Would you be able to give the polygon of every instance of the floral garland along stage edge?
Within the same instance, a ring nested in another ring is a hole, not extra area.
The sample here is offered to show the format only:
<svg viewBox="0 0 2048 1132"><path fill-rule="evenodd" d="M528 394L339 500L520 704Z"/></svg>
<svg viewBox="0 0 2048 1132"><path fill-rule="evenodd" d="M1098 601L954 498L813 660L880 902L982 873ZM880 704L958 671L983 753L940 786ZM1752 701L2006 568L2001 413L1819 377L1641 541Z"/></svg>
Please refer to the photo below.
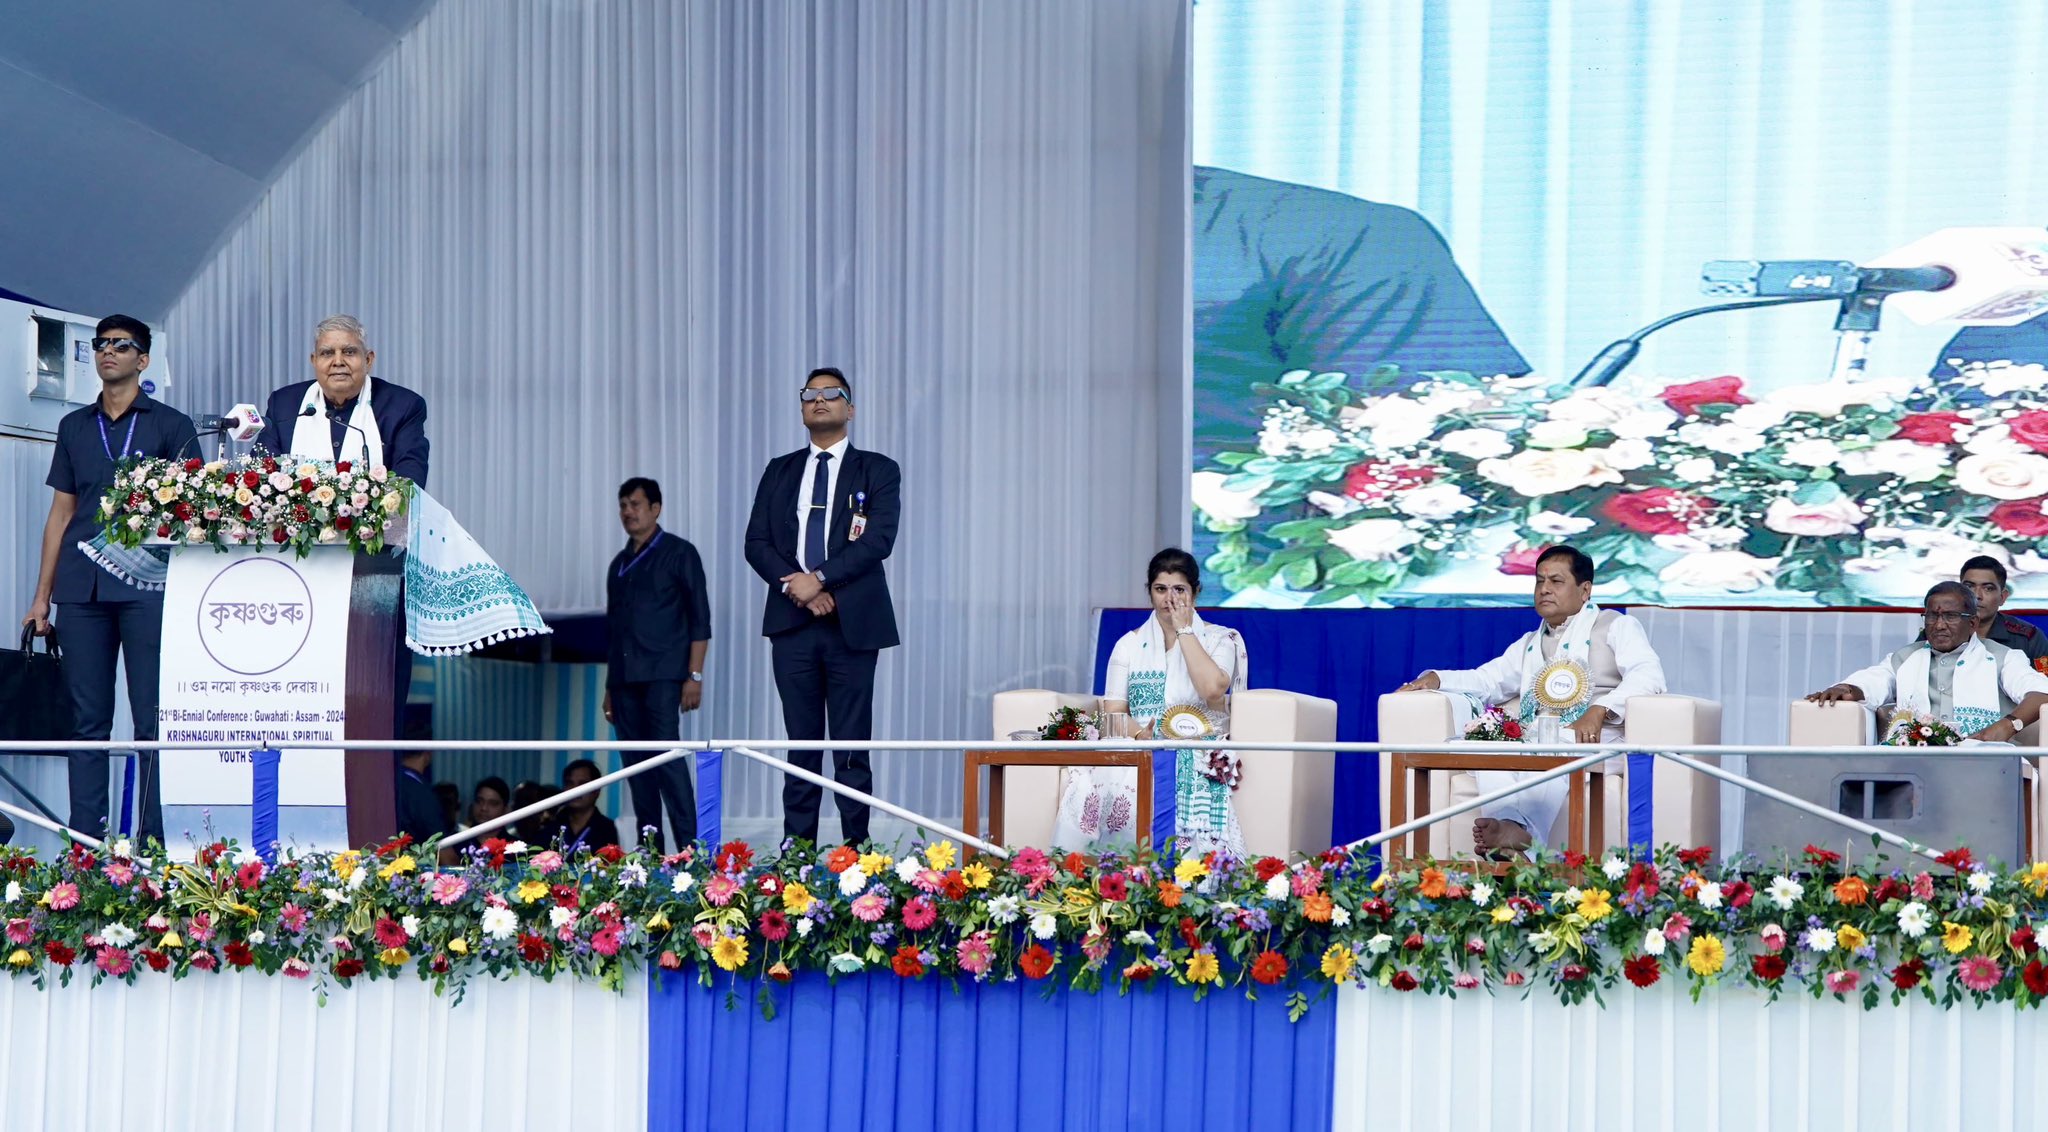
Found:
<svg viewBox="0 0 2048 1132"><path fill-rule="evenodd" d="M253 456L227 461L143 459L121 469L100 502L100 518L110 542L133 549L152 539L187 545L289 547L302 556L316 546L341 545L372 554L383 550L386 533L405 512L411 482L379 465L361 469L346 461L332 463Z"/></svg>
<svg viewBox="0 0 2048 1132"><path fill-rule="evenodd" d="M1471 549L1475 538L1491 531L1513 540L1496 564L1505 575L1532 575L1540 547L1567 540L1593 556L1604 580L1626 581L1633 599L1650 602L1771 590L1813 595L1826 604L1874 604L1869 581L1898 567L1940 581L1967 555L1989 553L2020 573L2048 572L2048 369L1996 362L1963 366L1959 377L1802 385L1750 397L1736 376L1677 384L1643 397L1610 388L1571 389L1539 377L1478 377L1463 373L1345 375L1297 370L1254 388L1269 404L1255 445L1221 453L1192 480L1198 517L1216 541L1206 564L1231 593L1274 587L1310 594L1309 605L1376 600L1485 552Z"/></svg>
<svg viewBox="0 0 2048 1132"><path fill-rule="evenodd" d="M660 857L610 848L573 857L495 839L465 850L463 865L433 870L434 845L416 850L402 837L374 850L265 861L217 842L188 863L143 856L123 840L94 852L78 846L52 860L0 849L0 966L41 986L86 975L94 982L248 969L344 987L364 978L418 978L456 996L475 974L589 977L618 988L628 968L693 969L705 985L761 978L760 1006L773 1016L773 987L801 971L983 981L1027 980L1091 991L1170 981L1203 993L1226 987L1284 992L1293 1018L1338 984L1451 994L1466 990L1527 995L1540 983L1566 1003L1673 978L1700 992L1728 984L1859 1000L1866 1009L1914 996L1942 1005L2003 1000L2028 1008L2048 997L2048 971L2035 926L2048 919L2048 863L2005 873L1954 850L1933 870L1842 870L1839 855L1808 845L1804 859L1761 870L1753 860L1714 863L1711 849L1663 849L1646 859L1561 857L1518 864L1499 877L1434 865L1373 878L1368 855L1338 850L1299 859L1054 857L1026 848L1007 860L965 859L951 842L928 842L902 858L844 847L760 855L740 841Z"/></svg>

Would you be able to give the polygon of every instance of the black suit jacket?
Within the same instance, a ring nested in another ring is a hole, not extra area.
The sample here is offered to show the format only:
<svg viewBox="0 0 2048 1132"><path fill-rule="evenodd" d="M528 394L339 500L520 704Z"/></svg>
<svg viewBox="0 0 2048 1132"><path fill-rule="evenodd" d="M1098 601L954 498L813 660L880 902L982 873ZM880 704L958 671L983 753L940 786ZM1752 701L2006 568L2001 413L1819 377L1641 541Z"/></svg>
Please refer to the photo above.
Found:
<svg viewBox="0 0 2048 1132"><path fill-rule="evenodd" d="M426 434L427 406L423 397L413 391L373 376L371 380L371 405L385 451L387 470L425 488L429 469L429 442ZM274 390L269 399L265 426L257 441L275 456L289 452L301 404L312 381L302 381Z"/></svg>
<svg viewBox="0 0 2048 1132"><path fill-rule="evenodd" d="M900 470L892 458L848 446L830 510L826 560L819 568L826 589L834 595L837 616L848 647L867 650L896 646L900 640L883 564L893 549L900 515ZM770 637L797 629L813 619L813 615L780 592L782 577L802 571L798 561L797 494L809 460L809 446L769 462L756 489L745 543L747 562L768 585L762 633ZM865 492L867 523L861 538L850 539L854 496Z"/></svg>

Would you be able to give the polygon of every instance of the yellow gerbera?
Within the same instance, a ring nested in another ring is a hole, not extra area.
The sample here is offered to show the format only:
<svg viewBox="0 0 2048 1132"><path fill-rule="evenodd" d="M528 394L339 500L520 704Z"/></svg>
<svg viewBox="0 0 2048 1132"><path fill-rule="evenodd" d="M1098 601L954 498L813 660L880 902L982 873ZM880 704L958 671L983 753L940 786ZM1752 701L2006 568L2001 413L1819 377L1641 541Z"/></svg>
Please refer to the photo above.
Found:
<svg viewBox="0 0 2048 1132"><path fill-rule="evenodd" d="M927 846L924 855L929 866L933 869L943 871L951 868L957 859L957 849L950 841L941 841Z"/></svg>
<svg viewBox="0 0 2048 1132"><path fill-rule="evenodd" d="M654 916L650 918L646 926L649 931L661 931L669 929L672 925L671 921L664 911L657 911Z"/></svg>
<svg viewBox="0 0 2048 1132"><path fill-rule="evenodd" d="M969 889L983 889L988 887L992 882L993 875L990 869L979 862L974 862L967 865L963 871L963 878Z"/></svg>
<svg viewBox="0 0 2048 1132"><path fill-rule="evenodd" d="M379 870L377 874L379 878L387 881L398 875L415 872L417 865L415 858L410 855L401 855Z"/></svg>
<svg viewBox="0 0 2048 1132"><path fill-rule="evenodd" d="M1220 966L1214 954L1209 952L1197 952L1189 959L1187 967L1187 976L1190 983L1221 982Z"/></svg>
<svg viewBox="0 0 2048 1132"><path fill-rule="evenodd" d="M1183 886L1189 885L1200 878L1208 875L1210 871L1209 866L1201 858L1190 856L1182 859L1175 867L1175 879Z"/></svg>
<svg viewBox="0 0 2048 1132"><path fill-rule="evenodd" d="M515 895L521 903L530 903L545 897L549 891L549 886L545 883L536 879L528 879L521 882L515 890Z"/></svg>
<svg viewBox="0 0 2048 1132"><path fill-rule="evenodd" d="M1493 908L1490 914L1493 923L1506 923L1512 921L1515 915L1515 909L1505 904L1500 904Z"/></svg>
<svg viewBox="0 0 2048 1132"><path fill-rule="evenodd" d="M1958 954L1969 948L1974 940L1974 931L1967 926L1950 921L1943 921L1943 945L1950 954Z"/></svg>
<svg viewBox="0 0 2048 1132"><path fill-rule="evenodd" d="M1702 976L1710 976L1722 970L1726 961L1725 945L1715 936L1710 934L1695 937L1688 953L1687 962L1691 970Z"/></svg>
<svg viewBox="0 0 2048 1132"><path fill-rule="evenodd" d="M1354 952L1342 945L1332 945L1323 953L1320 966L1322 973L1333 982L1343 981L1350 973L1355 961Z"/></svg>
<svg viewBox="0 0 2048 1132"><path fill-rule="evenodd" d="M1864 946L1867 942L1867 936L1860 929L1848 924L1842 924L1838 929L1836 935L1838 944L1843 950L1852 952Z"/></svg>
<svg viewBox="0 0 2048 1132"><path fill-rule="evenodd" d="M332 860L331 864L337 876L344 881L350 878L358 866L360 859L360 851L350 850L336 855Z"/></svg>
<svg viewBox="0 0 2048 1132"><path fill-rule="evenodd" d="M2048 862L2036 862L2019 878L2032 888L2036 896L2048 895Z"/></svg>
<svg viewBox="0 0 2048 1132"><path fill-rule="evenodd" d="M803 883L789 883L782 888L781 897L784 909L789 915L804 915L817 900Z"/></svg>
<svg viewBox="0 0 2048 1132"><path fill-rule="evenodd" d="M729 972L735 971L746 963L749 957L746 936L722 936L713 944L712 957L718 967Z"/></svg>
<svg viewBox="0 0 2048 1132"><path fill-rule="evenodd" d="M871 878L880 876L894 864L892 858L879 852L870 852L861 855L858 862L859 866L865 875Z"/></svg>
<svg viewBox="0 0 2048 1132"><path fill-rule="evenodd" d="M1577 906L1578 913L1591 923L1611 914L1613 910L1610 901L1610 893L1600 889L1583 891Z"/></svg>

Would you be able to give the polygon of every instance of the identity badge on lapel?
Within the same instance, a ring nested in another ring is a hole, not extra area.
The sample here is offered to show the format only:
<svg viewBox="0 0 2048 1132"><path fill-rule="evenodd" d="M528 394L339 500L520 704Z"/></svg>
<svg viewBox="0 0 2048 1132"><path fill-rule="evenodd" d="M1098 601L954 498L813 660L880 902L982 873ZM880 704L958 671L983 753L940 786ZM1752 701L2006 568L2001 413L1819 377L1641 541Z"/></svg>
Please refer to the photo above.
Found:
<svg viewBox="0 0 2048 1132"><path fill-rule="evenodd" d="M862 537L867 524L867 517L865 511L865 492L854 492L850 499L852 514L849 531L849 541L855 541Z"/></svg>

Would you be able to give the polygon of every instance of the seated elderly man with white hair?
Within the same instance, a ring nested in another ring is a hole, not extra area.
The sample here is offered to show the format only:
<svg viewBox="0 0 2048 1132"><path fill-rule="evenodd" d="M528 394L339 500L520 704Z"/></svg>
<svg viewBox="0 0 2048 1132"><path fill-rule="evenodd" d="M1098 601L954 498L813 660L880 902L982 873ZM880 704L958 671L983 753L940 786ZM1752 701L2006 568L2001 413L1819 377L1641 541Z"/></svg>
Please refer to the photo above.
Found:
<svg viewBox="0 0 2048 1132"><path fill-rule="evenodd" d="M1954 580L1933 585L1922 602L1925 639L1896 650L1879 663L1850 674L1843 681L1806 697L1815 702L1863 702L1879 708L1895 705L1899 710L1948 722L1965 737L1992 742L2010 741L2048 705L2048 677L2032 668L2024 652L1976 634L1977 596L1970 587Z"/></svg>
<svg viewBox="0 0 2048 1132"><path fill-rule="evenodd" d="M1438 690L1448 694L1459 731L1487 705L1514 703L1509 710L1527 729L1544 706L1538 690L1567 691L1558 713L1572 742L1619 742L1627 703L1634 696L1664 694L1667 685L1661 663L1638 619L1591 604L1595 568L1589 556L1568 545L1545 548L1537 561L1533 605L1544 623L1520 638L1499 657L1474 670L1436 670L1425 672L1398 691ZM1544 843L1568 795L1567 779L1554 778L1483 808L1474 824L1474 843L1483 853L1516 852ZM1480 771L1474 773L1480 793L1491 793L1527 776L1524 772Z"/></svg>

